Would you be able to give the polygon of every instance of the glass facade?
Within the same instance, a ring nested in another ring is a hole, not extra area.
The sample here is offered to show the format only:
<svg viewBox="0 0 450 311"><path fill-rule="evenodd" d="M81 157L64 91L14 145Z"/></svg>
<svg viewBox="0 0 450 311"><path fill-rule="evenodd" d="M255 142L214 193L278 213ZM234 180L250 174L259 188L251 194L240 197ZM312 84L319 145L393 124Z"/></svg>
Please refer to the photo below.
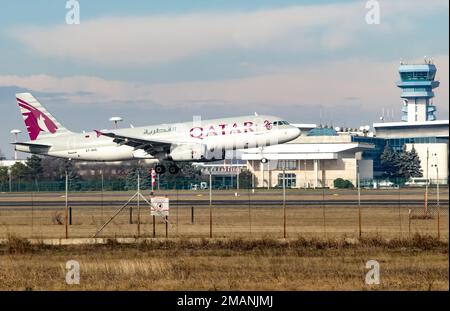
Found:
<svg viewBox="0 0 450 311"><path fill-rule="evenodd" d="M414 138L403 138L387 139L385 140L391 147L394 151L401 151L404 145L407 144L411 144L432 143L448 143L448 139L446 138L432 137L416 137Z"/></svg>
<svg viewBox="0 0 450 311"><path fill-rule="evenodd" d="M338 136L337 132L334 129L330 128L314 128L310 130L309 129L307 136Z"/></svg>
<svg viewBox="0 0 450 311"><path fill-rule="evenodd" d="M281 173L279 174L278 175L278 187L283 187L283 179L285 182L285 187L287 188L296 187L296 174L291 173L287 173L283 174Z"/></svg>
<svg viewBox="0 0 450 311"><path fill-rule="evenodd" d="M382 172L382 167L380 158L385 146L386 142L386 140L382 138L370 137L365 137L353 136L351 141L373 144L375 148L365 151L364 151L362 155L364 160L372 160L373 162L373 169L374 175L377 175L377 172Z"/></svg>

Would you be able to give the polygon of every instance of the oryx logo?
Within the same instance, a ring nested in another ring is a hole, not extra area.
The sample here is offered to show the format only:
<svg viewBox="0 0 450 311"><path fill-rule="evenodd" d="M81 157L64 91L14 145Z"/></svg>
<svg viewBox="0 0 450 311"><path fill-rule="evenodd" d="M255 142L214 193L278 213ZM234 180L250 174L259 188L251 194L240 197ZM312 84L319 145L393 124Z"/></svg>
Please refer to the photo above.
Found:
<svg viewBox="0 0 450 311"><path fill-rule="evenodd" d="M269 120L265 120L264 122L264 126L265 126L267 130L271 130L272 128L272 124Z"/></svg>
<svg viewBox="0 0 450 311"><path fill-rule="evenodd" d="M18 98L16 98L21 109L24 120L26 126L31 140L36 140L38 137L41 131L51 133L55 133L58 128L54 122L47 116L36 108L24 101Z"/></svg>

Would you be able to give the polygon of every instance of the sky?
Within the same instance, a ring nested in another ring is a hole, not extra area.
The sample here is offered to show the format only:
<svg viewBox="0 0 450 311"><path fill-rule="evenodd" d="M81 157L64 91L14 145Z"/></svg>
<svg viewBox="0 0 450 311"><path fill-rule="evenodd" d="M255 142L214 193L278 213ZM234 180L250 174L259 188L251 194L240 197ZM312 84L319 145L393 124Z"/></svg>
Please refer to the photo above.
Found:
<svg viewBox="0 0 450 311"><path fill-rule="evenodd" d="M401 106L400 90L396 86L399 62L422 63L424 56L431 58L438 68L437 79L441 81L434 100L438 119L448 119L449 13L447 0L379 0L380 18L378 24L367 24L366 17L369 11L366 0L338 1L249 0L157 1L80 0L80 24L68 25L66 21L66 0L0 1L0 150L9 158L13 156L10 130L17 128L23 131L19 140L29 140L15 101L15 93L29 91L66 127L74 131L110 128L109 118L116 115L124 118L123 127L192 120L193 115L204 119L257 113L277 115L293 123L314 123L356 127L377 122L383 113L386 120L399 121Z"/></svg>

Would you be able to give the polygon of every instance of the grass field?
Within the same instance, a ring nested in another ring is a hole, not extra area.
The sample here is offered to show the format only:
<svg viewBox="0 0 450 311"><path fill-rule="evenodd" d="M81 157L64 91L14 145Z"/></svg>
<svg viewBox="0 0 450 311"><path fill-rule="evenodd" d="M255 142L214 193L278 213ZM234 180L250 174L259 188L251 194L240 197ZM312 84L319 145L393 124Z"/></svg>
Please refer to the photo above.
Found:
<svg viewBox="0 0 450 311"><path fill-rule="evenodd" d="M339 239L293 239L288 241L269 239L250 240L240 239L211 240L207 239L188 240L184 239L148 242L130 245L119 245L113 241L106 245L56 247L40 245L30 245L23 240L15 238L0 246L0 290L448 290L448 243L432 238L417 235L410 239L398 239L386 241L378 237L362 239L359 244L349 244ZM380 285L366 285L364 281L366 272L365 263L369 260L377 260L380 265ZM66 264L67 260L77 260L80 264L80 285L69 285L65 284Z"/></svg>

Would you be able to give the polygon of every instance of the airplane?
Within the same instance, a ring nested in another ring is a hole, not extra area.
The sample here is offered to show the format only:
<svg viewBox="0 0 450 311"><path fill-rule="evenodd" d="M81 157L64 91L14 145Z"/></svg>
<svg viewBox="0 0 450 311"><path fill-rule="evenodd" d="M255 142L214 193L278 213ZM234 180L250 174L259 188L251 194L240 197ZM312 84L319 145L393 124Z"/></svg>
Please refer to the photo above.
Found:
<svg viewBox="0 0 450 311"><path fill-rule="evenodd" d="M263 155L263 147L272 145L285 143L295 139L300 135L300 130L283 119L273 116L263 115L245 116L208 120L203 120L180 123L164 124L108 130L95 130L91 132L75 133L65 128L35 99L31 93L17 93L16 98L28 132L30 140L25 142L13 142L16 151L62 158L73 160L96 161L120 161L138 159L152 159L159 163L154 168L157 174L164 174L167 168L160 163L165 160L171 163L167 171L172 174L178 174L179 168L175 162L204 162L224 160L226 150L234 150L252 148L261 148L261 162L266 163L267 159Z"/></svg>

